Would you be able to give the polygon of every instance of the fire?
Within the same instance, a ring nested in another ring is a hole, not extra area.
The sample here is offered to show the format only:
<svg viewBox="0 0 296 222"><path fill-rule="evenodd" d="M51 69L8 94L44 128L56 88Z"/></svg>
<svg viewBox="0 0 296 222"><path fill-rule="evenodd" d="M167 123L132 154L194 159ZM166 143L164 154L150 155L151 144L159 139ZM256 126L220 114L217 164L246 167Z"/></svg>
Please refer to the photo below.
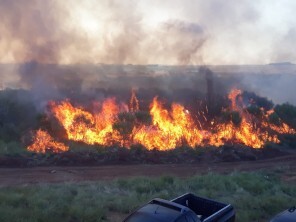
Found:
<svg viewBox="0 0 296 222"><path fill-rule="evenodd" d="M45 153L46 151L50 151L55 153L64 152L69 150L69 147L65 145L62 143L54 141L54 140L47 132L40 129L38 129L34 138L34 142L32 145L28 146L27 150L33 152L41 153Z"/></svg>
<svg viewBox="0 0 296 222"><path fill-rule="evenodd" d="M152 120L151 124L145 124L138 121L134 121L130 131L124 131L126 135L121 135L120 129L115 127L120 118L118 116L122 110L113 97L105 100L90 111L82 107L76 107L67 100L60 102L50 102L50 111L64 129L68 140L77 141L92 145L97 144L107 146L114 145L125 146L129 146L133 144L141 144L148 149L169 150L184 145L192 147L216 146L218 147L227 143L236 144L241 144L255 148L262 148L268 142L279 143L278 134L296 134L296 130L282 122L277 125L272 124L268 121L268 117L275 111L271 110L267 111L261 110L264 114L262 118L255 117L248 112L246 107L243 102L241 90L235 89L229 93L228 98L232 104L225 111L239 116L239 121L234 122L233 120L224 123L217 118L210 122L209 126L202 123L208 121L205 113L198 111L198 115L194 116L182 104L172 103L170 109L166 109L163 104L156 96L152 101L149 112ZM69 148L61 143L55 142L51 136L45 131L38 130L36 134L34 143L28 147L28 151L41 152L48 150L55 152L67 151ZM139 102L133 89L129 105L129 115L133 117L130 119L136 119L136 115L139 110ZM123 126L124 127L128 120L122 119Z"/></svg>
<svg viewBox="0 0 296 222"><path fill-rule="evenodd" d="M133 89L132 88L132 92L130 100L130 110L131 112L135 112L139 111L139 102L136 96L135 90Z"/></svg>
<svg viewBox="0 0 296 222"><path fill-rule="evenodd" d="M226 141L230 141L233 143L239 143L255 148L262 148L266 142L271 142L278 143L279 141L276 136L270 136L267 132L263 132L259 129L257 129L249 122L244 118L243 118L241 123L240 126L236 126L232 123L225 124L221 124L216 127L217 131L217 132L211 135L210 138L210 144L215 146L219 146L224 145Z"/></svg>
<svg viewBox="0 0 296 222"><path fill-rule="evenodd" d="M69 140L80 141L88 144L92 144L111 145L114 140L118 140L118 135L113 129L113 124L115 121L116 117L119 112L119 108L116 104L115 99L106 99L102 104L101 111L97 113L91 113L80 107L75 107L68 101L64 101L59 104L53 102L50 104L51 110L53 114L65 129Z"/></svg>
<svg viewBox="0 0 296 222"><path fill-rule="evenodd" d="M231 102L231 111L235 111L238 112L241 118L241 123L237 126L232 122L224 124L219 124L215 127L217 132L210 137L210 144L212 145L219 146L223 145L227 141L232 141L235 143L239 143L255 148L262 148L266 142L271 142L278 143L279 141L276 135L272 136L267 131L257 127L252 121L252 117L243 109L245 107L237 105L237 100L242 104L241 98L242 94L241 90L234 89L229 93L228 97Z"/></svg>
<svg viewBox="0 0 296 222"><path fill-rule="evenodd" d="M237 105L237 102L236 101L238 97L240 98L242 92L240 92L242 91L238 89L234 89L229 93L228 98L231 102L231 108L233 111L237 111L239 109Z"/></svg>
<svg viewBox="0 0 296 222"><path fill-rule="evenodd" d="M158 100L156 96L152 103L150 113L152 117L153 122L153 126L144 126L138 130L139 129L135 130L134 141L143 145L149 149L156 148L160 150L169 150L181 145L183 141L184 142L193 147L201 143L203 137L201 132L195 127L192 119L188 112L182 105L178 104L172 104L171 112L163 108L162 104Z"/></svg>
<svg viewBox="0 0 296 222"><path fill-rule="evenodd" d="M270 125L271 129L275 131L280 134L296 134L296 130L294 129L293 129L286 124L285 123L281 123L281 125L279 126L274 125Z"/></svg>

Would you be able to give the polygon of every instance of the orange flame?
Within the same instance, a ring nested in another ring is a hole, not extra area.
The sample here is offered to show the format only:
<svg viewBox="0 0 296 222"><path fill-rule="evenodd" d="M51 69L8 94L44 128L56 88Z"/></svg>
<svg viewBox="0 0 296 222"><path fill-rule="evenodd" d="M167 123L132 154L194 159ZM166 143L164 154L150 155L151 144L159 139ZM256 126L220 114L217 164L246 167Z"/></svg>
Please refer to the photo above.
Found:
<svg viewBox="0 0 296 222"><path fill-rule="evenodd" d="M41 153L45 153L46 151L50 151L55 153L64 152L69 150L69 147L65 145L62 143L54 141L54 140L47 132L40 129L38 129L34 138L34 143L29 146L28 146L27 150L33 152Z"/></svg>
<svg viewBox="0 0 296 222"><path fill-rule="evenodd" d="M59 122L66 132L68 140L79 141L89 144L98 144L106 146L117 144L121 146L135 144L141 144L148 149L169 150L184 145L192 147L212 145L210 146L220 146L229 143L237 143L256 148L262 148L268 142L279 143L278 134L288 133L289 134L295 134L296 130L291 128L286 124L274 125L268 122L268 116L272 114L273 110L267 111L262 110L265 114L260 121L247 112L242 101L242 92L237 89L233 89L228 95L231 105L228 111L234 111L238 113L241 119L239 123L235 124L231 121L227 123L219 123L219 119L213 120L207 130L203 126L202 121L207 119L204 113L199 114L204 120L194 119L188 110L182 105L175 103L172 104L170 109L166 109L156 96L152 102L150 108L150 114L152 118L152 125L146 125L137 121L131 133L123 138L119 131L115 130L113 127L117 120L120 109L113 98L105 100L100 106L100 111L90 112L81 107L75 107L68 101L63 101L59 103L53 102L50 103L51 112ZM55 142L45 131L38 130L33 144L27 149L36 152L44 152L51 149L55 152L65 151L69 148L60 143ZM139 102L133 89L130 101L130 111L135 112L139 110Z"/></svg>
<svg viewBox="0 0 296 222"><path fill-rule="evenodd" d="M225 141L231 141L235 143L239 143L255 148L262 148L266 142L270 142L279 143L277 136L273 136L269 135L267 131L263 131L255 126L252 122L250 117L248 113L244 112L243 108L237 105L237 98L241 99L241 94L242 94L241 90L234 89L229 93L228 97L231 102L231 111L236 111L240 114L241 118L241 122L239 126L235 126L233 122L225 124L218 124L216 127L216 133L211 135L210 140L211 145L219 146L225 144Z"/></svg>
<svg viewBox="0 0 296 222"><path fill-rule="evenodd" d="M238 110L237 103L236 101L239 96L241 96L241 92L242 94L241 90L237 89L233 89L233 91L232 89L228 96L228 98L231 102L231 108L233 111L237 111Z"/></svg>
<svg viewBox="0 0 296 222"><path fill-rule="evenodd" d="M255 128L251 123L246 120L246 118L243 118L241 123L239 126L235 126L233 123L221 124L216 127L217 131L216 133L211 135L209 144L216 146L220 146L225 144L225 142L230 141L233 143L239 143L255 148L262 148L266 142L271 142L278 143L279 141L277 137L278 136L270 136L267 132L263 132L259 129L255 129Z"/></svg>
<svg viewBox="0 0 296 222"><path fill-rule="evenodd" d="M132 89L132 92L130 100L130 110L131 112L135 112L139 111L139 102L136 96L136 93L134 89Z"/></svg>
<svg viewBox="0 0 296 222"><path fill-rule="evenodd" d="M156 148L160 150L167 150L172 149L178 146L182 145L182 142L186 142L190 146L194 146L200 144L203 138L202 133L195 127L190 114L186 111L184 107L178 104L172 104L172 108L171 112L163 108L162 104L158 100L156 96L153 100L150 112L153 122L153 126L143 126L140 130L135 130L134 141L143 145L147 148L150 149Z"/></svg>
<svg viewBox="0 0 296 222"><path fill-rule="evenodd" d="M64 101L59 104L57 104L54 102L51 103L51 110L53 114L59 121L66 131L69 140L80 141L89 144L94 144L111 145L114 140L118 140L118 134L114 131L112 126L115 121L117 115L119 111L119 109L115 102L115 99L106 99L102 105L101 112L93 114L80 107L74 107L69 101Z"/></svg>

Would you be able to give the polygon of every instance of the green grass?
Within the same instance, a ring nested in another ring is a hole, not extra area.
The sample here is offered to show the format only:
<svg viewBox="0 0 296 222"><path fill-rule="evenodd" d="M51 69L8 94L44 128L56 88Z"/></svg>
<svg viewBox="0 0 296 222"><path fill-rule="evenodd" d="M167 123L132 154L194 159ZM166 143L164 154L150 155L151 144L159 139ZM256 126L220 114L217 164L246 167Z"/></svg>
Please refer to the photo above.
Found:
<svg viewBox="0 0 296 222"><path fill-rule="evenodd" d="M183 179L169 176L154 178L140 177L128 179L119 179L111 181L58 184L47 184L22 187L16 187L0 188L0 221L19 222L55 222L59 221L68 222L84 221L87 222L104 221L117 222L109 219L111 214L127 214L140 205L155 197L170 199L187 192L192 192L198 195L233 204L237 213L237 221L241 222L258 221L267 221L275 214L295 204L296 194L296 187L282 182L277 176L278 172L240 173L234 173L226 175L214 174L210 174Z"/></svg>

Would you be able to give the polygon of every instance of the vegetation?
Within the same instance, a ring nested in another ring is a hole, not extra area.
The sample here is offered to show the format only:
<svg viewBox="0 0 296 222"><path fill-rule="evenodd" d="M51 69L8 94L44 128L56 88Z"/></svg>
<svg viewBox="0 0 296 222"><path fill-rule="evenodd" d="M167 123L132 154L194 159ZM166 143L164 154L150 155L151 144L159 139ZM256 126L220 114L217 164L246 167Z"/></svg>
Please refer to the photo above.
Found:
<svg viewBox="0 0 296 222"><path fill-rule="evenodd" d="M276 172L242 173L237 172L226 175L214 174L210 173L206 175L196 176L189 178L180 178L169 176L165 176L157 178L149 178L145 177L126 179L118 179L113 181L58 184L47 184L22 187L18 187L0 188L0 221L44 222L69 221L73 222L77 221L94 222L106 221L119 222L126 215L142 204L155 197L170 199L187 192L192 192L198 195L233 204L236 210L238 222L261 221L266 221L276 214L289 207L294 203L296 196L296 187L282 182L278 176L283 169L280 169Z"/></svg>
<svg viewBox="0 0 296 222"><path fill-rule="evenodd" d="M55 118L46 112L46 100L38 100L34 101L36 96L29 90L16 89L16 90L10 89L0 91L0 156L18 154L30 156L32 154L26 152L26 147L32 143L32 130L40 128L46 130L55 138L70 145L70 150L77 150L76 147L87 147L87 145L68 141L66 139L65 131ZM288 103L274 106L272 102L265 98L257 96L255 93L245 92L242 95L242 99L247 106L246 111L256 117L256 121L265 118L265 114L262 109L267 110L274 108L274 112L269 115L269 122L273 124L279 125L284 122L296 130L296 107ZM123 146L129 146L130 136L134 128L140 125L150 125L152 121L149 111L149 103L144 106L141 106L142 110L135 112L128 112L120 113L112 127L120 134L123 139ZM232 122L236 127L241 124L242 118L240 112L223 109L221 107L227 107L228 99L218 94L213 105L211 115L205 110L199 110L206 115L210 115L206 121L201 118L201 124L210 127L212 120L224 122ZM193 99L194 91L186 90L181 89L185 92L181 95L181 91L173 95L179 98L174 98L159 91L141 91L140 98L143 97L140 101L151 102L151 96L159 93L166 99L170 97L172 101L168 100L167 104L173 101L184 101L184 105L189 109L193 116L197 116L194 112L205 105L197 104ZM294 148L296 143L295 135L281 135L280 138L283 146ZM127 90L125 101L127 101L130 94ZM204 96L199 95L200 102ZM39 107L42 103L43 108ZM80 121L87 121L82 119ZM149 96L146 95L148 92Z"/></svg>
<svg viewBox="0 0 296 222"><path fill-rule="evenodd" d="M274 109L280 119L281 119L286 123L292 127L296 129L296 107L288 103L287 103L280 105L276 105Z"/></svg>
<svg viewBox="0 0 296 222"><path fill-rule="evenodd" d="M239 112L235 111L224 111L223 113L222 111L222 115L221 118L222 122L227 123L232 122L234 125L239 126L242 120L241 116L240 116Z"/></svg>
<svg viewBox="0 0 296 222"><path fill-rule="evenodd" d="M266 110L270 110L272 109L274 105L272 101L267 98L263 97L261 97L252 92L244 91L242 95L243 99L254 106L265 109Z"/></svg>
<svg viewBox="0 0 296 222"><path fill-rule="evenodd" d="M5 90L0 92L0 140L7 142L10 142L16 140L20 141L20 139L24 132L31 127L35 127L37 120L37 114L35 106L30 98L28 91L22 90Z"/></svg>

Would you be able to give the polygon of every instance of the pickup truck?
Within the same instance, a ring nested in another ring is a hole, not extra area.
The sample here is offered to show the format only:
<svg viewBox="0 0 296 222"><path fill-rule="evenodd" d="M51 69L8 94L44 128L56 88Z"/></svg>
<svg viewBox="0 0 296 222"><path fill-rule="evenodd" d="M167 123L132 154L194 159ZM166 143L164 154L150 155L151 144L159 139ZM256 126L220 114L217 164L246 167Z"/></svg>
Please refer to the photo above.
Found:
<svg viewBox="0 0 296 222"><path fill-rule="evenodd" d="M233 208L230 204L226 204L215 201L210 199L199 197L190 193L188 193L169 201L157 198L152 200L148 203L129 215L123 222L235 222L235 213Z"/></svg>
<svg viewBox="0 0 296 222"><path fill-rule="evenodd" d="M210 199L199 197L190 193L188 193L169 201L157 198L156 198L129 215L123 222L235 222L235 213L233 208L230 204L226 204L215 201ZM295 206L284 211L273 218L270 222L296 222L296 208Z"/></svg>

